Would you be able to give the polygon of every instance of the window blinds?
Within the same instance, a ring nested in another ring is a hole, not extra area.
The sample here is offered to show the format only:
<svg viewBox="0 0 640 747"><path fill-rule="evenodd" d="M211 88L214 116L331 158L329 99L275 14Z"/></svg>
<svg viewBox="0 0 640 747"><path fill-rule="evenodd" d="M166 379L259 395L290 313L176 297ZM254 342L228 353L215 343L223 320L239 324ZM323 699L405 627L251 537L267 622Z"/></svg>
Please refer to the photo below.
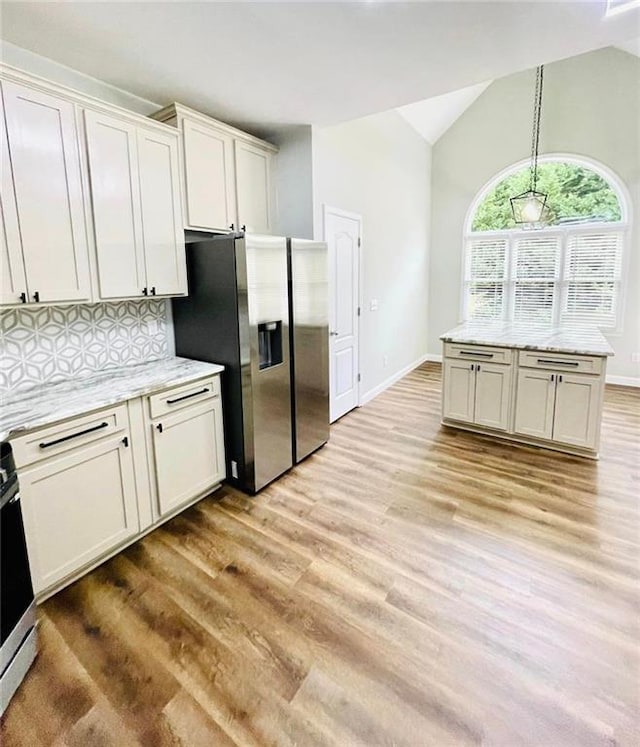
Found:
<svg viewBox="0 0 640 747"><path fill-rule="evenodd" d="M587 232L581 227L576 229L528 234L512 231L502 237L480 238L470 237L467 242L465 273L465 320L505 320L539 326L577 327L593 325L611 329L617 325L624 237L623 231L595 229Z"/></svg>
<svg viewBox="0 0 640 747"><path fill-rule="evenodd" d="M567 245L567 254L565 262L565 291L560 320L561 326L582 326L590 324L606 327L616 326L617 307L621 276L622 252L622 234L615 231L570 235Z"/></svg>
<svg viewBox="0 0 640 747"><path fill-rule="evenodd" d="M560 254L561 245L559 236L544 236L541 235L515 239L513 246L513 279L514 285L513 320L519 324L546 325L552 324L554 319L555 293L556 284L559 276Z"/></svg>
<svg viewBox="0 0 640 747"><path fill-rule="evenodd" d="M476 239L469 243L467 255L466 280L466 306L467 318L474 319L503 319L504 307L504 284L506 273L507 239Z"/></svg>

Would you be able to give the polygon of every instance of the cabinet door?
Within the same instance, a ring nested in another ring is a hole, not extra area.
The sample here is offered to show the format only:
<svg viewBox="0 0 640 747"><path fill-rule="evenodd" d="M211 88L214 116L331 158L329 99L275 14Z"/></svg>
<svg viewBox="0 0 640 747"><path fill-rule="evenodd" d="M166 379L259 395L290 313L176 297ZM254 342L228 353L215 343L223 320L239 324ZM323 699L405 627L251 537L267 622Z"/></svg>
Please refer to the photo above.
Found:
<svg viewBox="0 0 640 747"><path fill-rule="evenodd" d="M138 129L137 142L144 250L147 284L153 295L177 295L186 293L186 264L183 223L180 196L178 158L178 138L171 135L144 129Z"/></svg>
<svg viewBox="0 0 640 747"><path fill-rule="evenodd" d="M7 131L26 276L31 300L50 302L82 301L90 299L90 279L77 129L74 104L54 96L9 82L2 82Z"/></svg>
<svg viewBox="0 0 640 747"><path fill-rule="evenodd" d="M445 359L444 366L444 376L443 417L446 418L470 423L474 421L475 382L475 373L472 369L472 363L450 359Z"/></svg>
<svg viewBox="0 0 640 747"><path fill-rule="evenodd" d="M555 410L553 428L553 440L572 445L587 448L596 448L598 424L600 414L600 398L601 382L600 377L577 374L564 374L556 375Z"/></svg>
<svg viewBox="0 0 640 747"><path fill-rule="evenodd" d="M91 111L85 111L86 133L94 224L100 297L104 299L114 299L141 296L146 283L142 234L142 225L138 179L136 126L119 119Z"/></svg>
<svg viewBox="0 0 640 747"><path fill-rule="evenodd" d="M219 483L225 477L221 403L219 398L214 401L188 408L165 417L151 425L155 460L156 482L160 514L164 515Z"/></svg>
<svg viewBox="0 0 640 747"><path fill-rule="evenodd" d="M514 429L515 433L548 440L552 438L555 389L555 383L550 372L520 368L518 374L516 400L515 424Z"/></svg>
<svg viewBox="0 0 640 747"><path fill-rule="evenodd" d="M34 590L39 593L105 554L139 532L131 448L124 445L122 433L90 446L78 449L57 458L50 459L20 473L23 515Z"/></svg>
<svg viewBox="0 0 640 747"><path fill-rule="evenodd" d="M22 301L21 294L26 298L27 292L26 280L22 255L22 248L8 146L2 97L0 97L0 183L0 304L14 304Z"/></svg>
<svg viewBox="0 0 640 747"><path fill-rule="evenodd" d="M500 430L507 430L509 426L509 411L511 395L511 387L512 367L508 365L502 365L486 363L476 364L475 401L475 407L474 422L479 425Z"/></svg>
<svg viewBox="0 0 640 747"><path fill-rule="evenodd" d="M184 119L183 126L185 165L186 220L189 227L193 229L227 231L237 222L235 199L235 178L233 158L233 138L222 131Z"/></svg>
<svg viewBox="0 0 640 747"><path fill-rule="evenodd" d="M269 234L272 230L271 209L271 167L272 153L236 139L235 144L235 165L238 220L239 226L245 226L248 232Z"/></svg>

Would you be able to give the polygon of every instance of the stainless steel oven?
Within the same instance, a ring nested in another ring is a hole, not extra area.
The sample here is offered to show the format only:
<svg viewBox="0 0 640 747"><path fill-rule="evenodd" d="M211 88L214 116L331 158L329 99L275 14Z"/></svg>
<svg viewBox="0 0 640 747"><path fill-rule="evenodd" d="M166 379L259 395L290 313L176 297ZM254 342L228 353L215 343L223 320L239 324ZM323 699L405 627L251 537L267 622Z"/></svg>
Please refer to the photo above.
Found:
<svg viewBox="0 0 640 747"><path fill-rule="evenodd" d="M1 443L0 448L0 659L0 714L3 713L37 654L37 645L35 605L21 511L18 479L9 443Z"/></svg>

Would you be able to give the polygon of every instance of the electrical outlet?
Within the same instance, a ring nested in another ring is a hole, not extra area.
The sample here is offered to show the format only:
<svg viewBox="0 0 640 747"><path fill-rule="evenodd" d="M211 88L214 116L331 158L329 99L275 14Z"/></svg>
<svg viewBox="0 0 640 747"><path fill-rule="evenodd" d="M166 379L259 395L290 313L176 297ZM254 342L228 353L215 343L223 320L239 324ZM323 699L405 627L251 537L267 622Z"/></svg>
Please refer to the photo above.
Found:
<svg viewBox="0 0 640 747"><path fill-rule="evenodd" d="M149 321L148 320L147 326L148 334L153 335L157 334L159 329L158 321L154 319Z"/></svg>
<svg viewBox="0 0 640 747"><path fill-rule="evenodd" d="M379 303L377 299L371 299L370 302L370 311L377 311L378 309Z"/></svg>
<svg viewBox="0 0 640 747"><path fill-rule="evenodd" d="M389 356L385 355L383 357L383 367L385 367L385 369L388 365L388 357Z"/></svg>

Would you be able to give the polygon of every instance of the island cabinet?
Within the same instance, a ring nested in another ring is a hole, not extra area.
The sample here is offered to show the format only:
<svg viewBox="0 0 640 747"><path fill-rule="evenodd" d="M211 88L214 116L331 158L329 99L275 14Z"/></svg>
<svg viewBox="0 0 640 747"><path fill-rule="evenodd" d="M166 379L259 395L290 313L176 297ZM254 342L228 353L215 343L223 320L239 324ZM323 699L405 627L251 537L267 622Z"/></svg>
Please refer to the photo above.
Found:
<svg viewBox="0 0 640 747"><path fill-rule="evenodd" d="M443 424L595 458L599 445L601 416L607 356L512 348L445 341L443 351L442 420Z"/></svg>
<svg viewBox="0 0 640 747"><path fill-rule="evenodd" d="M184 508L217 488L225 477L225 460L219 375L214 375L121 403L28 432L11 440L19 477L26 540L34 589L38 602L66 585Z"/></svg>
<svg viewBox="0 0 640 747"><path fill-rule="evenodd" d="M489 347L448 345L446 349L443 398L443 418L469 423L500 430L508 430L511 399L511 381L512 375L511 352Z"/></svg>
<svg viewBox="0 0 640 747"><path fill-rule="evenodd" d="M178 128L182 137L182 158L185 229L216 232L243 231L270 234L274 229L273 173L277 148L271 144L182 105L175 103L153 115L155 119Z"/></svg>
<svg viewBox="0 0 640 747"><path fill-rule="evenodd" d="M602 393L601 360L592 357L533 354L522 351L520 355L516 399L514 433L589 449L596 449L598 439ZM587 369L588 373L571 373Z"/></svg>

